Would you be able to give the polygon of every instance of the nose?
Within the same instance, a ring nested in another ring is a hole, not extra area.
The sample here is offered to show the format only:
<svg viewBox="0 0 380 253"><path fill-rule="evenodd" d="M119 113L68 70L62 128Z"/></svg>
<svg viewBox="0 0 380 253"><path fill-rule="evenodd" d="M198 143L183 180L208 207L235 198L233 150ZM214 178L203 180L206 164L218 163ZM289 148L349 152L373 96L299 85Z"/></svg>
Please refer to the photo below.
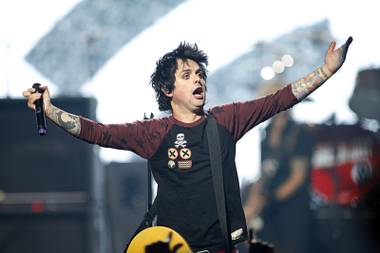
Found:
<svg viewBox="0 0 380 253"><path fill-rule="evenodd" d="M200 79L199 75L193 75L195 76L194 79L194 83L201 83L201 80L200 82L201 78Z"/></svg>
<svg viewBox="0 0 380 253"><path fill-rule="evenodd" d="M201 80L203 80L200 76L196 74L195 76L194 74L194 83L196 84L200 84L202 87L204 84L205 83Z"/></svg>

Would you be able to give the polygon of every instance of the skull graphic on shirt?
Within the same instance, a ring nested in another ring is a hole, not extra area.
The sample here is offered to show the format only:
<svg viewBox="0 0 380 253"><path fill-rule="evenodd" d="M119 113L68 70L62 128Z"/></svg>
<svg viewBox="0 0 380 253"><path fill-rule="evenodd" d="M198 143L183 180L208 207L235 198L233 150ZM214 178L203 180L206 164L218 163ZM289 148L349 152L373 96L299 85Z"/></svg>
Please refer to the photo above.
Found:
<svg viewBox="0 0 380 253"><path fill-rule="evenodd" d="M176 136L176 141L174 143L176 148L182 147L182 148L186 147L187 143L187 141L185 139L185 135L182 133L178 133Z"/></svg>

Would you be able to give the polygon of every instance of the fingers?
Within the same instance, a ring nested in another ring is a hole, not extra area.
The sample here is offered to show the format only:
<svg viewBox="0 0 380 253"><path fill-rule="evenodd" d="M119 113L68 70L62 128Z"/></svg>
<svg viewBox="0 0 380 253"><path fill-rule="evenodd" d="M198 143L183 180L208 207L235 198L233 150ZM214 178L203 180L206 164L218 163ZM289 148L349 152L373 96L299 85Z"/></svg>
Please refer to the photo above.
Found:
<svg viewBox="0 0 380 253"><path fill-rule="evenodd" d="M40 89L42 92L44 99L48 99L50 98L50 94L49 90L47 86L44 86L40 87Z"/></svg>
<svg viewBox="0 0 380 253"><path fill-rule="evenodd" d="M23 96L27 98L29 96L34 93L35 93L35 89L34 88L30 88L26 90L22 93Z"/></svg>
<svg viewBox="0 0 380 253"><path fill-rule="evenodd" d="M352 42L353 40L352 36L350 36L346 41L340 48L345 48L343 49L348 50L348 48ZM328 51L330 53L334 52L336 46L336 42L334 41L332 42L331 42L329 46Z"/></svg>
<svg viewBox="0 0 380 253"><path fill-rule="evenodd" d="M40 88L44 93L47 89L48 91L48 87L46 86L41 86Z"/></svg>
<svg viewBox="0 0 380 253"><path fill-rule="evenodd" d="M336 45L336 42L334 41L332 42L331 42L328 49L328 53L333 53L335 49Z"/></svg>
<svg viewBox="0 0 380 253"><path fill-rule="evenodd" d="M37 90L34 88L29 88L22 93L24 97L26 97L30 95L30 94L37 93ZM47 91L45 90L49 91L47 86L42 86L38 88L42 90L42 92L43 92Z"/></svg>
<svg viewBox="0 0 380 253"><path fill-rule="evenodd" d="M21 94L26 98L27 98L27 103L28 107L34 110L35 110L35 101L41 98L42 94L37 92L36 91L34 88L30 88L26 90Z"/></svg>
<svg viewBox="0 0 380 253"><path fill-rule="evenodd" d="M29 108L35 109L35 104L34 104L36 100L40 99L42 95L41 93L34 93L28 96L27 104Z"/></svg>

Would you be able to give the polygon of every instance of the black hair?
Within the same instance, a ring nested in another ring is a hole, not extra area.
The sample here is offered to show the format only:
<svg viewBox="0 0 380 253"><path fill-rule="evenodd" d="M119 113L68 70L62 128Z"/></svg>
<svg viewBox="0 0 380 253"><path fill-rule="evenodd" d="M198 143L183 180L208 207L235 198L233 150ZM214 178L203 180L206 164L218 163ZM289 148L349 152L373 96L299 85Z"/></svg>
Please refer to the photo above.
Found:
<svg viewBox="0 0 380 253"><path fill-rule="evenodd" d="M171 111L171 97L166 96L163 92L162 89L166 90L168 92L172 92L174 88L175 78L175 73L178 67L177 60L178 59L185 61L190 59L196 62L200 67L204 76L203 76L205 81L207 77L207 73L208 57L203 51L199 50L197 44L190 44L186 42L181 42L179 46L174 50L168 53L167 53L156 62L156 67L154 72L151 76L150 84L151 84L156 93L156 99L158 103L160 111Z"/></svg>

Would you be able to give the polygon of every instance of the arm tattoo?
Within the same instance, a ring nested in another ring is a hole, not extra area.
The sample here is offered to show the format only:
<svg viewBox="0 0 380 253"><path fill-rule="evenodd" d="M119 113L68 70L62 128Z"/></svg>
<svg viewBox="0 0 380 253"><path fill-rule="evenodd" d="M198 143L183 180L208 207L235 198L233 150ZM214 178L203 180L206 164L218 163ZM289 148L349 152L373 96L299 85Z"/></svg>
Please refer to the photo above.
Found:
<svg viewBox="0 0 380 253"><path fill-rule="evenodd" d="M312 72L306 76L292 83L291 84L292 92L298 100L299 101L300 101L310 94L325 82L332 75L325 65L323 65Z"/></svg>
<svg viewBox="0 0 380 253"><path fill-rule="evenodd" d="M46 112L46 115L57 125L62 128L66 131L74 135L74 136L78 136L80 134L81 128L80 120L79 116L71 114L68 113L58 108L53 106L50 110Z"/></svg>

